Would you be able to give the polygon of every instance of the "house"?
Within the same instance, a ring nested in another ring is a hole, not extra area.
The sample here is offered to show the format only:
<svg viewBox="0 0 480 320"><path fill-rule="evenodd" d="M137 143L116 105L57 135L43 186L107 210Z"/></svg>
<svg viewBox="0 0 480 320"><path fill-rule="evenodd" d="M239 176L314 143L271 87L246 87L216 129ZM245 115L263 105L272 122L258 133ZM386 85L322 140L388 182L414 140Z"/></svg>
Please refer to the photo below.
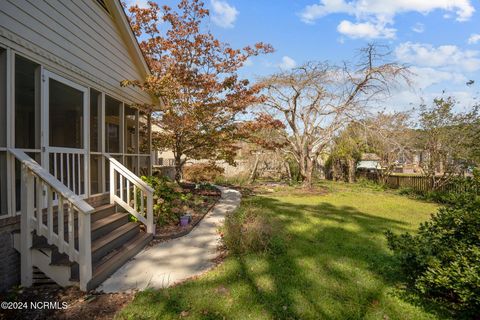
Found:
<svg viewBox="0 0 480 320"><path fill-rule="evenodd" d="M137 176L151 173L151 142L150 115L136 107L144 104L159 105L155 99L136 88L120 86L120 81L127 79L143 79L150 72L119 0L81 0L71 1L1 0L0 5L0 255L0 292L18 283L29 287L34 281L34 272L51 279L63 286L76 285L83 290L94 288L140 250L152 239L154 228L152 208L153 190ZM138 222L129 222L129 214L134 216Z"/></svg>
<svg viewBox="0 0 480 320"><path fill-rule="evenodd" d="M357 171L364 172L375 172L382 169L382 167L380 163L380 159L381 160L379 156L373 153L363 153L361 157L356 166Z"/></svg>

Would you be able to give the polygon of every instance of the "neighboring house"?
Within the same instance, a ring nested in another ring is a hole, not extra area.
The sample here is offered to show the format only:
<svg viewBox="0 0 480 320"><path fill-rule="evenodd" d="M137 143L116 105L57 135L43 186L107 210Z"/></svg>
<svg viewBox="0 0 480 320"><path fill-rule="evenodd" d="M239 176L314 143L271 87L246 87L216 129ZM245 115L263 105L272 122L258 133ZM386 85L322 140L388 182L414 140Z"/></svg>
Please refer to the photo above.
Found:
<svg viewBox="0 0 480 320"><path fill-rule="evenodd" d="M381 160L379 156L373 153L366 153L361 156L361 160L357 162L357 171L364 172L375 172L382 169L382 167L380 163L380 159Z"/></svg>
<svg viewBox="0 0 480 320"><path fill-rule="evenodd" d="M61 285L77 285L83 290L94 288L147 244L154 233L152 191L137 175L151 173L150 135L150 116L134 107L142 104L159 105L153 98L136 88L120 86L120 81L127 79L142 79L150 73L119 0L77 0L73 1L1 0L0 5L0 255L0 292L20 282L24 286L32 285L34 268ZM128 213L137 217L139 223L129 222Z"/></svg>

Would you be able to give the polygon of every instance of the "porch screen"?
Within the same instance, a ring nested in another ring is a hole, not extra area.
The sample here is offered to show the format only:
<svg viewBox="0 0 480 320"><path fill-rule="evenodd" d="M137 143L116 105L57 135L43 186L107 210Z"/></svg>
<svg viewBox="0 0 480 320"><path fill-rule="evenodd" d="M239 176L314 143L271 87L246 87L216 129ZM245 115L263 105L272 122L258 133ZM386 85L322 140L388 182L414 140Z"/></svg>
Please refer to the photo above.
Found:
<svg viewBox="0 0 480 320"><path fill-rule="evenodd" d="M109 153L121 153L120 146L120 140L121 108L121 102L118 101L106 95L105 100L105 150Z"/></svg>
<svg viewBox="0 0 480 320"><path fill-rule="evenodd" d="M84 145L83 136L83 93L76 89L66 85L53 79L50 79L49 86L49 128L50 146L82 149Z"/></svg>

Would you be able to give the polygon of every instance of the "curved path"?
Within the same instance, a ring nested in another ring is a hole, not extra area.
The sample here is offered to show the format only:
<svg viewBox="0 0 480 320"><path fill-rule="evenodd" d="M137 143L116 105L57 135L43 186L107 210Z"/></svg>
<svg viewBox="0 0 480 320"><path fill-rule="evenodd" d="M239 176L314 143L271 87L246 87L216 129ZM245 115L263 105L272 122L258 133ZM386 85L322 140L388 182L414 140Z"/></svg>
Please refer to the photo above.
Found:
<svg viewBox="0 0 480 320"><path fill-rule="evenodd" d="M219 186L221 197L215 206L204 218L188 235L146 248L123 266L95 290L106 292L119 292L138 289L143 290L147 288L162 288L167 287L191 277L203 273L214 265L212 261L217 255L217 249L220 239L218 228L223 221L226 214L235 210L240 204L241 196L240 192Z"/></svg>

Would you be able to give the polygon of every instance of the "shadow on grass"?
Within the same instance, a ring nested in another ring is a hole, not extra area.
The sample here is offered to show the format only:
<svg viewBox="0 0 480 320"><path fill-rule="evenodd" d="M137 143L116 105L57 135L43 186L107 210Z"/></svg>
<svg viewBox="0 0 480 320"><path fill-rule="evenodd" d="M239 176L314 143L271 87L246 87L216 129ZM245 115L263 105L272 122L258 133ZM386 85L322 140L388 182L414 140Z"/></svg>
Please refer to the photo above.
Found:
<svg viewBox="0 0 480 320"><path fill-rule="evenodd" d="M426 311L410 306L410 314L404 310L407 303L391 296L387 289L399 281L392 257L385 245L384 232L389 229L399 233L408 229L408 225L402 221L371 215L347 206L337 206L324 202L317 205L293 204L266 197L255 197L247 201L263 208L265 213L277 222L271 252L229 257L221 267L200 279L164 290L150 290L139 294L133 303L124 310L121 317L147 318L151 317L171 319L181 316L197 319L242 319L246 318L287 319L361 319L367 317L390 319L427 317Z"/></svg>

